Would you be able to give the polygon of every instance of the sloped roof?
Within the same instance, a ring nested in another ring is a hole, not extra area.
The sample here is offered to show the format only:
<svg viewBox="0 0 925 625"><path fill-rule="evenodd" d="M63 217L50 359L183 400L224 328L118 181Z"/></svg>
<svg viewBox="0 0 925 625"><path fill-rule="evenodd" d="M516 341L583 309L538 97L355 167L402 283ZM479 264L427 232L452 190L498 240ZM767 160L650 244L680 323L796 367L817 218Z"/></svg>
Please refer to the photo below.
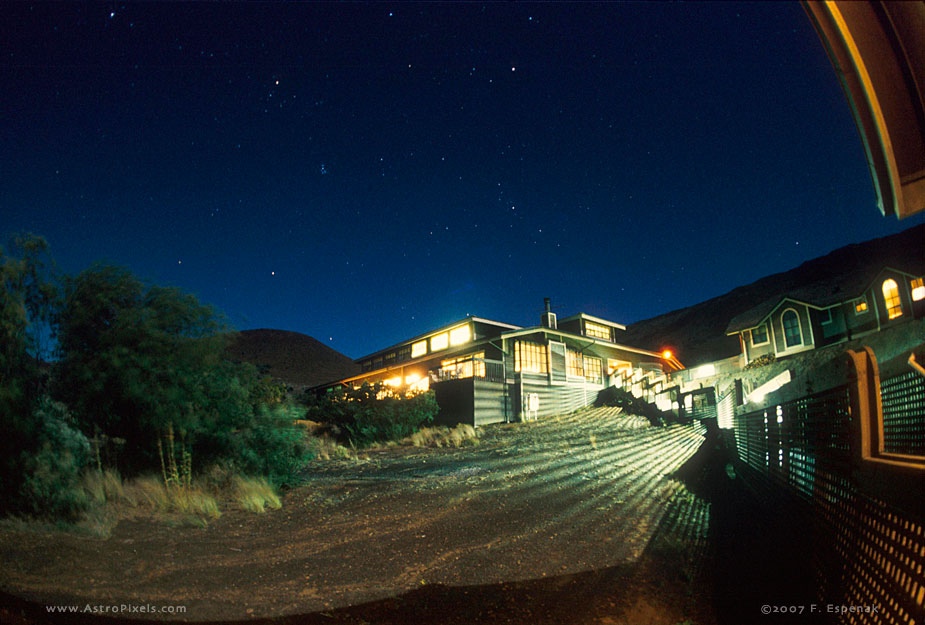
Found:
<svg viewBox="0 0 925 625"><path fill-rule="evenodd" d="M778 294L734 317L727 326L726 334L732 334L756 327L785 300L795 301L818 309L824 309L860 297L882 272L892 269L911 276L921 276L925 271L925 259L903 263L903 267L858 267L846 273L800 286Z"/></svg>

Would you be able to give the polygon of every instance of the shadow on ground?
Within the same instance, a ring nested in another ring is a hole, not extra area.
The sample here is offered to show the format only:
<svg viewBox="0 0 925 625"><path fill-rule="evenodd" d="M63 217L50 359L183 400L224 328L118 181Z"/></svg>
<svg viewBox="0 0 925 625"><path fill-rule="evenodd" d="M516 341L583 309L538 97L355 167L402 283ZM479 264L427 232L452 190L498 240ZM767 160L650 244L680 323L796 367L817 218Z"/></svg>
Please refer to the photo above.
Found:
<svg viewBox="0 0 925 625"><path fill-rule="evenodd" d="M686 485L673 494L642 556L635 562L596 570L524 581L465 586L427 585L397 596L338 609L282 617L244 619L236 623L278 624L395 625L531 624L566 625L598 624L603 625L735 625L785 623L828 623L823 614L810 611L815 593L807 532L792 536L788 531L795 526L789 511L762 500L740 476L730 477L733 457L715 428L709 428L703 445L671 476ZM0 622L19 625L104 623L149 624L150 620L104 617L93 613L49 614L45 605L0 592ZM803 615L761 614L762 606L805 606Z"/></svg>

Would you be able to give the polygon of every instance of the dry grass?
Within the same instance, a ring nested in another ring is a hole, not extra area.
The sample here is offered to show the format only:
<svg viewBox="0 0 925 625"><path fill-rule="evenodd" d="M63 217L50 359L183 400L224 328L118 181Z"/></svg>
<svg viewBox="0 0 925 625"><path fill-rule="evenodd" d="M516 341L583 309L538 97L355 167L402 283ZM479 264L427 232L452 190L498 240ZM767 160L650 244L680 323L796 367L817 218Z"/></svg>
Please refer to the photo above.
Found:
<svg viewBox="0 0 925 625"><path fill-rule="evenodd" d="M317 457L324 460L334 459L339 460L348 460L346 459L358 460L358 455L356 450L342 446L333 439L327 436L314 437L314 449Z"/></svg>
<svg viewBox="0 0 925 625"><path fill-rule="evenodd" d="M89 470L83 476L81 484L89 499L94 504L100 505L109 502L127 501L130 503L134 503L124 489L122 479L118 472L112 469L107 469L101 472L96 470Z"/></svg>
<svg viewBox="0 0 925 625"><path fill-rule="evenodd" d="M266 508L281 509L281 501L273 488L264 478L244 478L239 476L234 478L234 499L246 510L258 513L264 513Z"/></svg>
<svg viewBox="0 0 925 625"><path fill-rule="evenodd" d="M468 445L478 445L478 432L469 424L460 424L452 428L441 426L422 429L402 441L403 444L411 445L417 447L452 447L456 448Z"/></svg>

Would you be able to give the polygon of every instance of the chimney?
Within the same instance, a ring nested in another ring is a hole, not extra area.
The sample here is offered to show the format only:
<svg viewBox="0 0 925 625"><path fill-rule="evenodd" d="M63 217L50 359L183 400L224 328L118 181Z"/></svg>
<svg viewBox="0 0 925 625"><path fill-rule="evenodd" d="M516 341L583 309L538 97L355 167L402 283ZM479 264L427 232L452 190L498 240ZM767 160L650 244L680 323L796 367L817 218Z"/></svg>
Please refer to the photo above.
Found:
<svg viewBox="0 0 925 625"><path fill-rule="evenodd" d="M544 298L544 306L545 310L541 317L541 326L556 330L557 326L556 315L551 312L550 299L550 298Z"/></svg>

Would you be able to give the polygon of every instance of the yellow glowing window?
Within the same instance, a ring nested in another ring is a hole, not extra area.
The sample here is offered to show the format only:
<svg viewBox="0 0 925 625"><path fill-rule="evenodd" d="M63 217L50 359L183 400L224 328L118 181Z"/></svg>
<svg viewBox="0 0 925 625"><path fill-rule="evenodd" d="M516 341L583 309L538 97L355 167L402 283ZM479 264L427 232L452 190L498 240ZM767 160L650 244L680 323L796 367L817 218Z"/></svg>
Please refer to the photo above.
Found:
<svg viewBox="0 0 925 625"><path fill-rule="evenodd" d="M895 280L888 279L882 283L882 290L889 319L897 318L903 314L902 308L899 295L898 286Z"/></svg>
<svg viewBox="0 0 925 625"><path fill-rule="evenodd" d="M427 350L427 340L423 340L412 344L411 349L411 357L414 358L426 354Z"/></svg>
<svg viewBox="0 0 925 625"><path fill-rule="evenodd" d="M609 327L586 321L585 324L585 334L591 337L603 339L609 341L611 338L610 328Z"/></svg>
<svg viewBox="0 0 925 625"><path fill-rule="evenodd" d="M925 299L925 279L921 278L918 278L910 282L912 301L919 301Z"/></svg>
<svg viewBox="0 0 925 625"><path fill-rule="evenodd" d="M571 349L567 351L567 376L582 377L584 376L584 370L582 364L582 357L580 353Z"/></svg>
<svg viewBox="0 0 925 625"><path fill-rule="evenodd" d="M523 341L515 341L515 371L519 372L542 373L547 373L547 349L546 345Z"/></svg>
<svg viewBox="0 0 925 625"><path fill-rule="evenodd" d="M598 383L602 382L602 360L599 358L584 356L583 360L584 374L585 380Z"/></svg>
<svg viewBox="0 0 925 625"><path fill-rule="evenodd" d="M868 311L868 303L864 300L857 300L855 304L855 310L856 314L864 313Z"/></svg>
<svg viewBox="0 0 925 625"><path fill-rule="evenodd" d="M431 351L436 351L444 349L448 347L449 341L449 334L445 332L434 336L430 340L430 345Z"/></svg>
<svg viewBox="0 0 925 625"><path fill-rule="evenodd" d="M484 352L479 352L469 356L441 361L441 369L445 377L454 378L467 378L474 377L485 378L485 373Z"/></svg>
<svg viewBox="0 0 925 625"><path fill-rule="evenodd" d="M470 325L466 325L455 328L449 332L449 344L454 346L463 344L469 341L471 337Z"/></svg>

